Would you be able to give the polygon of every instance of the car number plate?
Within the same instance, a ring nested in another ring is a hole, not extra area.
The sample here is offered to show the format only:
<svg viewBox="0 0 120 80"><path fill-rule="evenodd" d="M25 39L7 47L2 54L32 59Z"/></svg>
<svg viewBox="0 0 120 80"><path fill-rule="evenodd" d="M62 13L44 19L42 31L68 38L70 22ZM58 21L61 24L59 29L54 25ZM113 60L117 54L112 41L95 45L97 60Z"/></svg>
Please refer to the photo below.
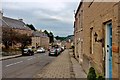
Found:
<svg viewBox="0 0 120 80"><path fill-rule="evenodd" d="M56 54L53 52L51 52L51 54Z"/></svg>

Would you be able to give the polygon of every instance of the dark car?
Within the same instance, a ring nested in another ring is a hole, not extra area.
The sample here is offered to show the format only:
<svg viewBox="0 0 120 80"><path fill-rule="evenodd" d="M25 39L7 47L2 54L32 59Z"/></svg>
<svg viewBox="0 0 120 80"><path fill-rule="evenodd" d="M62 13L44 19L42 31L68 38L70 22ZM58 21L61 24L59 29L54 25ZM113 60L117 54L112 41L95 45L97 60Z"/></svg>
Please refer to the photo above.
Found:
<svg viewBox="0 0 120 80"><path fill-rule="evenodd" d="M30 48L27 48L22 50L22 55L31 55L29 56L34 55L34 51Z"/></svg>

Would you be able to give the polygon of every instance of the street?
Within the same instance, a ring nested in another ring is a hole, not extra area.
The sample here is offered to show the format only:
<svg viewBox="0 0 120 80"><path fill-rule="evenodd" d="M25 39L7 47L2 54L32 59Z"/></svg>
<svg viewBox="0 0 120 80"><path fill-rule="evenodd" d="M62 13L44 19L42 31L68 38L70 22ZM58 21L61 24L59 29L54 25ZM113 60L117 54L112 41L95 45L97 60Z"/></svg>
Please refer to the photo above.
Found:
<svg viewBox="0 0 120 80"><path fill-rule="evenodd" d="M32 78L36 73L37 75L38 71L43 70L41 69L50 63L56 58L54 57L47 56L49 55L46 53L39 53L37 54L36 54L32 56L23 56L16 58L5 60L2 61L2 71L3 69L2 76L4 78Z"/></svg>
<svg viewBox="0 0 120 80"><path fill-rule="evenodd" d="M2 69L0 69L2 79L6 80L13 79L15 80L22 79L26 80L26 78L33 80L41 80L49 78L52 80L53 78L57 79L64 79L62 78L68 79L73 78L77 79L98 80L111 79L109 80L115 79L120 80L120 0L3 0L1 4L3 8L0 8L0 48L0 60Z"/></svg>

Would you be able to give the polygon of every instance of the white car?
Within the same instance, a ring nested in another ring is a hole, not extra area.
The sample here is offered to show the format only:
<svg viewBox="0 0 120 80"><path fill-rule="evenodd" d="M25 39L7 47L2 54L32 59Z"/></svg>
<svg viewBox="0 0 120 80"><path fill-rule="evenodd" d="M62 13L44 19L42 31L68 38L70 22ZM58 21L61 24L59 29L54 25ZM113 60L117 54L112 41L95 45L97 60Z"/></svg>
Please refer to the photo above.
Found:
<svg viewBox="0 0 120 80"><path fill-rule="evenodd" d="M45 49L43 48L38 48L37 51L37 53L45 53Z"/></svg>

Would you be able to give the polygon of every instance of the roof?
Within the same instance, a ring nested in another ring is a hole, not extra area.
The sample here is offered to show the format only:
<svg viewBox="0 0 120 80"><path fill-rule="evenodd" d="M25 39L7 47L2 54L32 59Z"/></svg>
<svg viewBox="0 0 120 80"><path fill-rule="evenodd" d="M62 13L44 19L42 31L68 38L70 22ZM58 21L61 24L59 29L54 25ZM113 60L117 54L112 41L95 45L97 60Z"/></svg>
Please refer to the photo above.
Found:
<svg viewBox="0 0 120 80"><path fill-rule="evenodd" d="M0 22L1 26L0 27L7 27L8 28L9 27L10 28L8 24L4 21L1 19L0 18Z"/></svg>
<svg viewBox="0 0 120 80"><path fill-rule="evenodd" d="M33 37L48 37L45 33L37 31L35 31L32 33Z"/></svg>
<svg viewBox="0 0 120 80"><path fill-rule="evenodd" d="M24 22L19 20L6 17L5 18L3 15L2 20L3 24L2 22L3 26L9 25L8 26L11 28L21 29L28 30L32 30L26 26Z"/></svg>
<svg viewBox="0 0 120 80"><path fill-rule="evenodd" d="M83 0L81 0L79 5L75 14L75 18L76 17L82 4L83 2Z"/></svg>

